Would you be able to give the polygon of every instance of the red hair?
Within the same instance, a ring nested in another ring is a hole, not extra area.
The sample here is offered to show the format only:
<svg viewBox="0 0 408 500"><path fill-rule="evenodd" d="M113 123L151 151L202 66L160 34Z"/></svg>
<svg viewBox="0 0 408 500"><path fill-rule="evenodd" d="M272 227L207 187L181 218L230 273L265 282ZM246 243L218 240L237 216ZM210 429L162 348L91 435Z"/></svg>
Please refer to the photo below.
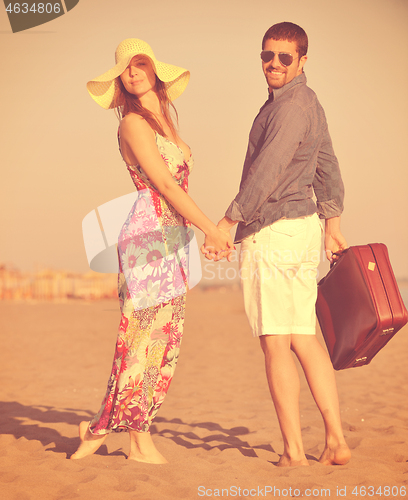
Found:
<svg viewBox="0 0 408 500"><path fill-rule="evenodd" d="M162 127L152 112L145 108L137 97L127 91L124 86L119 76L115 80L116 90L113 103L118 116L120 120L128 114L133 113L140 115L145 119L152 129L162 136L166 136ZM177 138L177 130L172 119L170 111L170 105L172 108L176 117L176 122L178 125L178 115L176 109L168 96L164 82L159 79L156 74L155 91L159 100L162 114L172 133Z"/></svg>

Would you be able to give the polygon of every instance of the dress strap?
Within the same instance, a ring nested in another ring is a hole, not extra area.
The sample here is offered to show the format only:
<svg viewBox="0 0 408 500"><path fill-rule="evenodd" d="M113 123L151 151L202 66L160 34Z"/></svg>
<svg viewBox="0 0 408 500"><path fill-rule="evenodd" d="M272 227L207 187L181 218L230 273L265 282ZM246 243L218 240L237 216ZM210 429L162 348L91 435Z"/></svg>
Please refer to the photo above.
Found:
<svg viewBox="0 0 408 500"><path fill-rule="evenodd" d="M123 161L125 161L123 157L123 156L120 145L120 124L118 127L117 133L118 145L119 151Z"/></svg>

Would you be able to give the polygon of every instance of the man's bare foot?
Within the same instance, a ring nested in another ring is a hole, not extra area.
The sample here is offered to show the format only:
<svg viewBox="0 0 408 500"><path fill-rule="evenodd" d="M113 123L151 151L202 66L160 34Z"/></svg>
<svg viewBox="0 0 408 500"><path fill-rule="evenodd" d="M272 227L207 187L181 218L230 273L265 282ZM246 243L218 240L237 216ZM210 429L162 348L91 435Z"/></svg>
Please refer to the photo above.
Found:
<svg viewBox="0 0 408 500"><path fill-rule="evenodd" d="M94 454L103 443L107 436L107 434L100 436L96 436L92 435L88 428L89 422L83 420L79 425L79 434L81 442L77 450L69 459L79 459L84 457L90 455Z"/></svg>
<svg viewBox="0 0 408 500"><path fill-rule="evenodd" d="M127 459L134 460L140 462L150 463L157 464L164 464L169 462L161 454L156 448L152 440L149 432L145 432L129 431L130 439L130 453Z"/></svg>
<svg viewBox="0 0 408 500"><path fill-rule="evenodd" d="M350 449L348 448L347 444L340 444L333 447L326 446L319 460L323 465L344 465L348 463L350 459L351 455Z"/></svg>
<svg viewBox="0 0 408 500"><path fill-rule="evenodd" d="M306 458L307 457L297 459L291 458L290 457L283 454L284 455L281 455L280 459L277 465L279 467L290 467L305 466L309 466L309 464Z"/></svg>

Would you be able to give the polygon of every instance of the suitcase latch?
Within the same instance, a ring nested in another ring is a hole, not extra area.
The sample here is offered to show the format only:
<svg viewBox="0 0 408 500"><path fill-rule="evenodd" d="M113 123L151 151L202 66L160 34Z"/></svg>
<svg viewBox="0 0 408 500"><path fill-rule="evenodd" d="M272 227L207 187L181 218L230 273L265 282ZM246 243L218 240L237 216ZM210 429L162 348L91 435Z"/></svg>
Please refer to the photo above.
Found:
<svg viewBox="0 0 408 500"><path fill-rule="evenodd" d="M381 336L383 336L393 332L394 331L394 327L391 328L386 329L385 328L381 334Z"/></svg>
<svg viewBox="0 0 408 500"><path fill-rule="evenodd" d="M375 263L370 261L368 264L368 268L370 271L374 271L376 265Z"/></svg>
<svg viewBox="0 0 408 500"><path fill-rule="evenodd" d="M367 357L361 357L363 358L359 358L355 360L354 365L356 365L356 364L365 362L367 359Z"/></svg>

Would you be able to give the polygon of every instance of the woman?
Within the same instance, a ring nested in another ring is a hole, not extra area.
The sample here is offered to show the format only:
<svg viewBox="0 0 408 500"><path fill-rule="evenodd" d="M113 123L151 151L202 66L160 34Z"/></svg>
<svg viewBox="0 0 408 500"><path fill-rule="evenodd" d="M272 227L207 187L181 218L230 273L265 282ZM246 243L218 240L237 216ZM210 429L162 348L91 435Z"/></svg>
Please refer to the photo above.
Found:
<svg viewBox="0 0 408 500"><path fill-rule="evenodd" d="M151 423L162 403L174 374L183 330L186 289L189 280L188 249L193 233L188 227L190 222L205 233L207 246L211 247L216 260L228 255L234 245L229 235L221 231L203 214L187 193L188 176L192 167L191 149L179 138L169 110L170 103L183 92L189 80L189 72L184 69L157 61L149 45L140 39L126 39L116 48L116 66L86 85L91 97L105 109L115 108L119 113L120 125L118 134L120 150L137 190L137 199L121 231L118 242L119 270L118 288L122 315L112 370L106 394L99 412L90 422L81 422L79 428L81 444L70 459L78 459L94 453L105 440L109 432L130 431L130 459L152 463L168 462L154 446L149 431Z"/></svg>

